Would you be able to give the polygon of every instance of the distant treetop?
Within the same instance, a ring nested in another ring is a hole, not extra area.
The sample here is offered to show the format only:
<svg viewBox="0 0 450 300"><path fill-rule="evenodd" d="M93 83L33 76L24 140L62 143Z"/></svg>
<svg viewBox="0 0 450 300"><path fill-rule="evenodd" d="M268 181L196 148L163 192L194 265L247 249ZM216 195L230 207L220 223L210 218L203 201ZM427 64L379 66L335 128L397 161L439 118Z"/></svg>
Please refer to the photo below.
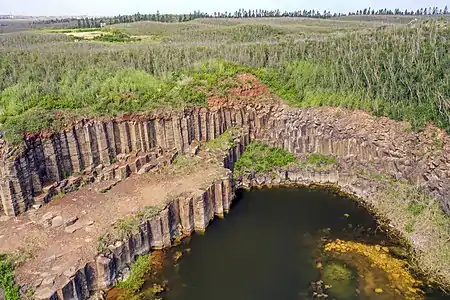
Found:
<svg viewBox="0 0 450 300"><path fill-rule="evenodd" d="M352 12L344 13L338 13L325 10L308 10L284 11L276 10L250 9L248 10L242 9L232 12L215 12L210 14L199 11L195 11L188 14L162 14L158 11L152 14L144 14L138 13L130 15L121 15L109 17L78 17L37 21L33 22L36 24L51 24L63 22L70 24L75 24L69 21L75 21L77 28L97 28L104 24L109 25L123 23L129 23L142 21L171 22L185 22L200 18L239 18L294 17L319 18L327 18L349 16L381 16L385 15L426 16L433 16L450 15L447 5L443 8L433 7L427 7L414 10L389 9L385 8L376 10L369 7Z"/></svg>

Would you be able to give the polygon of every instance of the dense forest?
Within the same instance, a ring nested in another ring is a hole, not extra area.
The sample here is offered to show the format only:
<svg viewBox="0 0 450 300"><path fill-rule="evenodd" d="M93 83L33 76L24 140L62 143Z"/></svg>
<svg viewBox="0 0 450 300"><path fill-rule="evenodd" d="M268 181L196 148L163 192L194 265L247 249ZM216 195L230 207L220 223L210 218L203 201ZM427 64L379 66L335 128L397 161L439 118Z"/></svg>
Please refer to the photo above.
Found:
<svg viewBox="0 0 450 300"><path fill-rule="evenodd" d="M71 32L25 32L0 35L0 120L6 139L13 143L19 143L26 134L49 128L58 129L75 117L95 115L114 115L144 112L166 107L173 109L196 105L205 105L209 93L216 93L229 83L224 79L240 72L250 72L258 76L275 93L292 105L301 106L314 106L331 105L364 110L396 119L410 121L414 129L420 129L430 121L450 132L450 26L447 18L423 18L408 25L388 17L386 22L357 21L292 18L217 19L205 18L179 23L141 22L114 25L103 28L100 34L114 32L130 38L122 42L118 39L92 40L74 39Z"/></svg>

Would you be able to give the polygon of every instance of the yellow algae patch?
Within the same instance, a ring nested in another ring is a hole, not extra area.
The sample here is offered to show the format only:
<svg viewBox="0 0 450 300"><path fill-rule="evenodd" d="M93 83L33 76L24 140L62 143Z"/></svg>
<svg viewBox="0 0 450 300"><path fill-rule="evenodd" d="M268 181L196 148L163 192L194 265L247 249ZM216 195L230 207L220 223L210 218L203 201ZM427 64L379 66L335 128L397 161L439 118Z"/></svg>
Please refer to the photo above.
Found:
<svg viewBox="0 0 450 300"><path fill-rule="evenodd" d="M373 270L376 268L384 272L388 279L390 285L397 293L402 295L406 299L423 299L423 292L417 287L421 285L422 282L414 278L408 270L407 266L407 262L396 258L391 255L388 248L377 245L368 245L352 241L345 241L337 239L336 241L326 243L324 249L327 252L331 252L343 255L348 254L356 254L368 260L367 262ZM353 262L352 264L364 278L364 281L367 281L370 274L367 269L362 266L365 264L352 257ZM375 288L372 286L369 288L377 294L383 293L383 289L377 285Z"/></svg>

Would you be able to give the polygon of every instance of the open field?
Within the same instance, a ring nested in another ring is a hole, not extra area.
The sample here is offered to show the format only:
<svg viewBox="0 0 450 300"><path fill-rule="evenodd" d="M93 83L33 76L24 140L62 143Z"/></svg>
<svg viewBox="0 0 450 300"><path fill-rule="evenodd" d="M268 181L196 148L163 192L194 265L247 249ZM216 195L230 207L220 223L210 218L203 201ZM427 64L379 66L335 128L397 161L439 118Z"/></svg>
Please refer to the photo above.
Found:
<svg viewBox="0 0 450 300"><path fill-rule="evenodd" d="M0 33L8 33L45 28L50 26L53 28L70 28L76 26L77 22L72 20L62 20L58 22L52 22L44 18L25 18L23 19L0 19Z"/></svg>
<svg viewBox="0 0 450 300"><path fill-rule="evenodd" d="M350 16L336 19L281 18L219 19L201 19L180 23L137 22L108 26L102 30L86 29L20 32L0 35L0 122L8 140L19 142L21 135L52 127L60 116L94 114L121 114L162 107L182 107L203 103L210 87L215 85L226 77L242 71L254 73L276 93L289 103L298 106L340 106L363 110L397 119L410 121L415 129L420 128L430 121L443 128L450 131L450 88L448 66L450 62L449 48L450 26L446 18L420 18L408 25L403 20L409 16ZM217 59L226 60L213 63L204 62Z"/></svg>

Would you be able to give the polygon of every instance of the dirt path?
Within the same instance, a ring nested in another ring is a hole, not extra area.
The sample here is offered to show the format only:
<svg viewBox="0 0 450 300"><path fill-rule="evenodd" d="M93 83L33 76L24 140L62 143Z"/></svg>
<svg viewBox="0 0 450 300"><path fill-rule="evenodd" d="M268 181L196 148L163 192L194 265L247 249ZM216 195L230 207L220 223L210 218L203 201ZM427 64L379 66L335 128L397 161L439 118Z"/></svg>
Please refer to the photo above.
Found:
<svg viewBox="0 0 450 300"><path fill-rule="evenodd" d="M60 198L52 201L47 205L37 210L32 210L21 216L0 222L0 253L18 252L31 254L32 258L19 266L16 270L17 282L31 284L35 286L59 286L71 272L77 270L95 257L99 237L107 231L116 220L135 213L144 206L162 206L173 196L186 192L193 191L209 184L225 170L218 165L201 162L195 168L185 167L176 171L171 167L162 170L161 174L154 174L134 175L119 183L106 193L97 192L106 183L91 184L75 192L67 194ZM47 216L53 216L48 225L44 225L43 220ZM77 218L76 222L69 227L64 223ZM78 229L71 234L67 229Z"/></svg>

